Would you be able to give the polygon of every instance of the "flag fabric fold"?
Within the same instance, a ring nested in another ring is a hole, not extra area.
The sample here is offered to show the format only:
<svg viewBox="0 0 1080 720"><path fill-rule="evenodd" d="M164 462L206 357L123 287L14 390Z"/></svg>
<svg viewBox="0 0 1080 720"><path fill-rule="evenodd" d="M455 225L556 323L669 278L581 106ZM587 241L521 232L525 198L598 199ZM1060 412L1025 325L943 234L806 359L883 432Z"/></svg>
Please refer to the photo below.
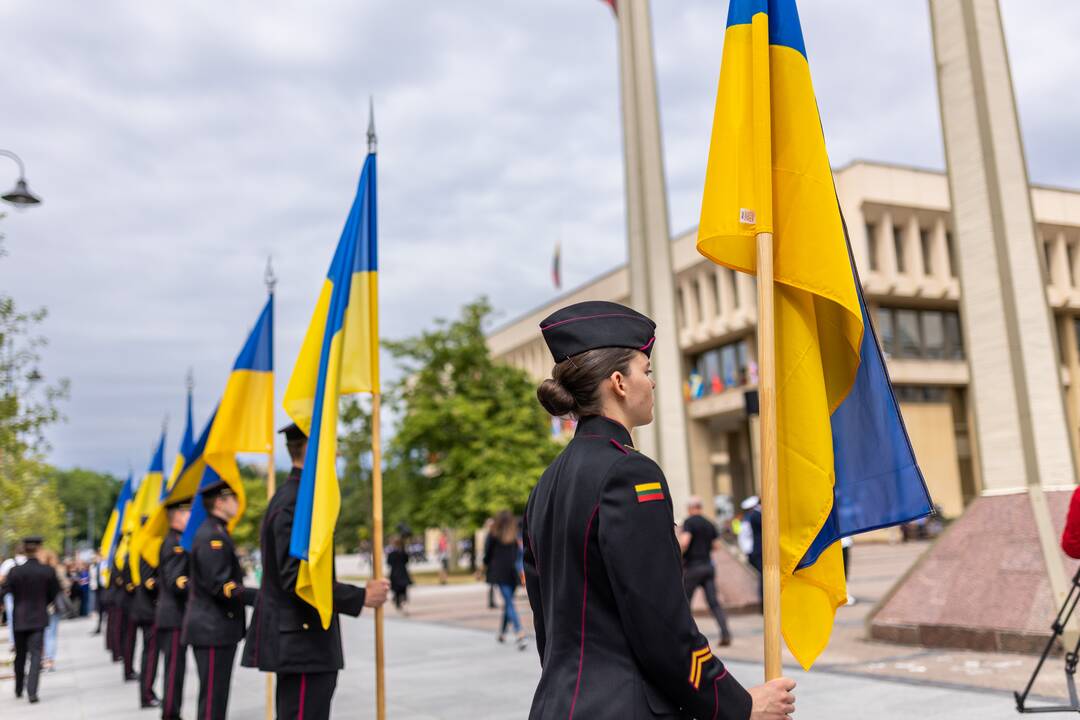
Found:
<svg viewBox="0 0 1080 720"><path fill-rule="evenodd" d="M929 513L929 498L908 439L867 317L838 206L795 0L730 0L698 238L698 251L715 262L749 274L757 272L756 241L758 233L774 233L775 320L782 627L786 644L804 668L809 668L828 642L836 610L847 598L840 547L835 541L843 536L912 519Z"/></svg>
<svg viewBox="0 0 1080 720"><path fill-rule="evenodd" d="M340 498L336 466L337 452L338 399L342 394L378 391L377 255L376 189L376 154L367 155L360 177L357 192L323 286L285 394L284 407L294 422L309 435L304 468L301 476L289 553L302 561L297 584L297 595L317 609L325 629L332 619L333 535L339 512Z"/></svg>
<svg viewBox="0 0 1080 720"><path fill-rule="evenodd" d="M104 531L99 549L99 553L106 561L103 578L105 587L108 587L108 574L121 537L127 512L134 495L133 489L134 481L134 476L130 472L122 486Z"/></svg>
<svg viewBox="0 0 1080 720"><path fill-rule="evenodd" d="M205 463L219 476L226 481L239 500L240 510L229 526L230 532L245 512L246 497L236 461L236 453L268 453L272 451L273 434L273 295L267 301L235 362L216 412L204 452Z"/></svg>
<svg viewBox="0 0 1080 720"><path fill-rule="evenodd" d="M140 545L143 537L142 530L148 518L160 504L164 482L164 457L165 433L163 430L157 446L153 454L147 473L140 482L129 512L125 515L124 532L127 541L124 556L125 562L131 562L132 579L138 585L141 581L141 574L139 570Z"/></svg>

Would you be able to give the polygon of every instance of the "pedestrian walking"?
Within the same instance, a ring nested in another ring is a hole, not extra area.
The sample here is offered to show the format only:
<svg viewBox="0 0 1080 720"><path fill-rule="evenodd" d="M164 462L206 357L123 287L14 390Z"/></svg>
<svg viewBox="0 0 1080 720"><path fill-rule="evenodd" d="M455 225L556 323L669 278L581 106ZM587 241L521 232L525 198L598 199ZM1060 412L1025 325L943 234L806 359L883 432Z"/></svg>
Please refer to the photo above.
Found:
<svg viewBox="0 0 1080 720"><path fill-rule="evenodd" d="M289 549L301 476L306 457L307 437L294 423L282 429L292 465L288 480L274 494L267 507L260 532L260 547L264 569L252 619L253 637L245 643L242 665L276 673L276 717L300 720L328 720L338 673L345 666L338 613L357 617L364 607L376 608L384 605L390 583L387 579L370 580L365 588L333 581L333 612L328 626L324 628L317 610L295 594L301 562L291 554Z"/></svg>
<svg viewBox="0 0 1080 720"><path fill-rule="evenodd" d="M201 489L201 498L207 513L206 518L196 532L191 549L189 594L182 628L181 643L192 646L199 677L199 698L196 710L198 720L225 720L237 645L245 633L245 599L244 576L226 525L239 511L239 500L226 482L220 480Z"/></svg>
<svg viewBox="0 0 1080 720"><path fill-rule="evenodd" d="M521 548L516 518L508 508L497 513L486 542L483 560L489 582L496 586L503 601L503 611L497 640L501 643L505 642L505 636L508 629L512 629L516 637L516 643L519 650L524 650L527 646L526 636L514 604L514 596L521 581L518 569L518 560Z"/></svg>
<svg viewBox="0 0 1080 720"><path fill-rule="evenodd" d="M744 499L740 506L743 510L742 527L740 538L740 545L744 546L747 558L748 564L757 571L759 602L763 603L763 556L762 533L762 516L759 496L754 495Z"/></svg>
<svg viewBox="0 0 1080 720"><path fill-rule="evenodd" d="M186 671L187 646L182 640L182 628L189 587L189 558L181 543L182 535L190 517L191 499L178 498L167 502L166 509L169 528L160 550L158 570L158 600L155 617L159 642L163 658L162 720L180 720Z"/></svg>
<svg viewBox="0 0 1080 720"><path fill-rule="evenodd" d="M718 626L720 637L718 645L728 647L731 643L731 636L725 612L716 595L716 582L712 554L719 536L717 529L702 513L703 506L700 498L692 495L687 504L688 516L684 522L679 534L679 542L684 562L683 583L688 602L692 602L693 595L698 588L702 590L708 606Z"/></svg>
<svg viewBox="0 0 1080 720"><path fill-rule="evenodd" d="M720 720L781 720L794 711L793 682L783 677L747 691L716 656L692 617L682 582L682 566L669 488L659 465L634 449L630 430L653 421L653 387L650 358L656 324L643 315L618 303L590 301L562 308L541 322L541 331L557 365L537 390L538 400L553 417L571 416L579 420L575 435L541 477L528 499L524 524L524 566L542 671L530 714L532 720L574 717L598 720L647 716L714 718Z"/></svg>
<svg viewBox="0 0 1080 720"><path fill-rule="evenodd" d="M26 555L20 543L16 548L14 555L0 563L0 583L2 583L13 568L24 563L26 559ZM13 615L13 605L14 599L10 594L6 594L3 600L8 634L9 644L14 653L15 642L14 627L12 619Z"/></svg>
<svg viewBox="0 0 1080 720"><path fill-rule="evenodd" d="M60 591L48 606L48 623L44 632L44 651L42 663L42 669L49 672L54 671L58 647L58 635L60 620L69 616L71 611L70 594L71 584L65 568L60 564L57 554L50 549L43 549L38 552L44 564L50 568L56 577L60 587Z"/></svg>
<svg viewBox="0 0 1080 720"><path fill-rule="evenodd" d="M408 587L414 583L408 570L409 555L405 548L405 539L398 535L391 543L391 550L387 557L387 564L389 568L389 579L395 608L403 614L408 615L406 607L408 600Z"/></svg>
<svg viewBox="0 0 1080 720"><path fill-rule="evenodd" d="M48 607L62 591L54 568L41 563L37 557L42 540L38 535L23 539L24 562L11 568L6 576L0 592L12 598L12 610L9 620L15 636L15 698L21 698L25 689L30 703L37 703L44 641L44 632L49 623Z"/></svg>

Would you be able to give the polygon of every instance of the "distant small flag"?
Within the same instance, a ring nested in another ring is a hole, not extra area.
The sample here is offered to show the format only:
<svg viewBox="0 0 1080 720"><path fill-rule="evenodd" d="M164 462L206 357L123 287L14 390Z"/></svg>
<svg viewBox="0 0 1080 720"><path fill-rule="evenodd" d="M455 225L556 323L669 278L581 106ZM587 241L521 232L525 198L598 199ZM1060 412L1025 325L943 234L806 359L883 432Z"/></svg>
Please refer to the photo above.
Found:
<svg viewBox="0 0 1080 720"><path fill-rule="evenodd" d="M553 283L556 289L561 289L561 241L557 241L555 245L552 268L552 275Z"/></svg>

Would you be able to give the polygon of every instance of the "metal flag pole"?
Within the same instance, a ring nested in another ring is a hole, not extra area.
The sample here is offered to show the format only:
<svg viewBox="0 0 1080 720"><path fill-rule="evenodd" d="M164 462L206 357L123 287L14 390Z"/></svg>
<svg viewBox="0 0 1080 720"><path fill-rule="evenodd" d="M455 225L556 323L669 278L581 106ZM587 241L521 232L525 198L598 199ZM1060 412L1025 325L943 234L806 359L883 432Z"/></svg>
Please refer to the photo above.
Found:
<svg viewBox="0 0 1080 720"><path fill-rule="evenodd" d="M372 451L372 579L379 579L383 578L383 525L381 435L380 419L381 413L381 388L379 379L376 375L376 385L373 389L371 425ZM375 635L376 695L377 720L386 720L386 708L384 646L384 622L383 607L377 607L374 612ZM369 127L367 133L369 154L377 154L377 140L375 132L373 99L369 99ZM377 302L373 310L374 340L372 347L372 367L375 367L378 357L378 338L377 331L378 307Z"/></svg>
<svg viewBox="0 0 1080 720"><path fill-rule="evenodd" d="M276 490L276 478L273 443L274 434L273 421L273 413L271 412L269 419L268 435L271 439L267 454L267 503L272 498ZM265 720L274 720L276 705L275 698L274 673L267 672L266 676L265 691ZM277 280L272 267L272 257L268 255L264 278L269 298L273 298ZM273 396L273 386L271 382L271 393ZM271 407L273 407L273 397L271 397ZM271 326L271 339L273 336L273 330ZM271 346L271 359L273 356L273 350Z"/></svg>

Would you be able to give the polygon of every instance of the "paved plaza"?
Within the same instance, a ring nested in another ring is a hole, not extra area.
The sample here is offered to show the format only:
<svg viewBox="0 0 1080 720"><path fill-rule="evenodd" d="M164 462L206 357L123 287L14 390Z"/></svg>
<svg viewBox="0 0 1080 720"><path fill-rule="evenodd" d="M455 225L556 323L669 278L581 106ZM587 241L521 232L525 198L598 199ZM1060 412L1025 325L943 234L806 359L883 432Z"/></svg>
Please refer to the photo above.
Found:
<svg viewBox="0 0 1080 720"><path fill-rule="evenodd" d="M812 673L801 673L790 662L787 672L797 679L798 717L807 720L931 720L993 720L1017 717L1010 692L1023 684L1035 660L1029 656L930 650L864 641L863 620L873 603L925 548L924 544L856 546L850 587L860 602L840 611L831 645ZM540 668L533 646L523 653L494 641L499 612L487 608L485 585L415 586L410 615L405 618L389 608L386 622L388 717L401 720L526 718ZM100 636L89 636L90 622L78 619L61 624L57 671L43 675L40 704L15 703L9 667L0 668L0 719L5 720L150 720L159 717L157 711L139 711L135 683L121 683L121 669L107 660ZM339 677L333 717L363 720L374 717L373 627L369 614L361 619L343 621L347 668ZM735 675L746 684L760 682L761 619L745 614L734 618L735 645L723 653ZM229 716L238 720L263 720L265 675L236 667ZM1045 681L1036 688L1045 697L1064 695L1060 657L1051 660ZM185 696L185 717L192 717L197 687L191 656ZM708 617L699 617L700 626L713 637L716 628ZM532 622L522 593L518 604L529 628Z"/></svg>

